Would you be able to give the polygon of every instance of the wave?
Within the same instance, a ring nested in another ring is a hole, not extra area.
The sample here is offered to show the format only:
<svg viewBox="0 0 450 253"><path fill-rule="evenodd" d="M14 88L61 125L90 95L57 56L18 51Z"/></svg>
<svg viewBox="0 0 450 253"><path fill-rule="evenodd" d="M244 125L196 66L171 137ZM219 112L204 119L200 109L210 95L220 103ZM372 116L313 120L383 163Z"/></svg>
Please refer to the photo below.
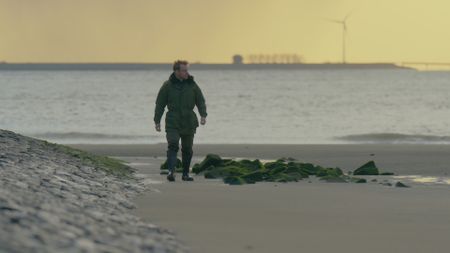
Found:
<svg viewBox="0 0 450 253"><path fill-rule="evenodd" d="M411 134L389 133L371 133L367 134L363 134L349 135L344 136L336 137L336 139L348 141L353 142L376 143L386 143L393 144L391 143L408 144L450 144L450 136L426 135L417 134L409 135Z"/></svg>

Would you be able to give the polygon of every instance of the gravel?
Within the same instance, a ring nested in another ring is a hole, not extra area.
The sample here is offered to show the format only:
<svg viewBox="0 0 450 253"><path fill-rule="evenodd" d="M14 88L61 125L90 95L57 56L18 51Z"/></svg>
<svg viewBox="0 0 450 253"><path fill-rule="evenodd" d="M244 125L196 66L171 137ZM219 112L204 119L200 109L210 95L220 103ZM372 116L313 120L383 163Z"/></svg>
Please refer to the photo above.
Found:
<svg viewBox="0 0 450 253"><path fill-rule="evenodd" d="M25 136L6 130L0 130L0 252L188 252L188 248L176 238L171 231L143 221L138 217L131 214L130 210L135 208L131 199L151 187L142 176L137 176L132 168L122 164L116 168L110 168L103 163L97 163L93 160L73 153L74 149L68 149L64 146Z"/></svg>

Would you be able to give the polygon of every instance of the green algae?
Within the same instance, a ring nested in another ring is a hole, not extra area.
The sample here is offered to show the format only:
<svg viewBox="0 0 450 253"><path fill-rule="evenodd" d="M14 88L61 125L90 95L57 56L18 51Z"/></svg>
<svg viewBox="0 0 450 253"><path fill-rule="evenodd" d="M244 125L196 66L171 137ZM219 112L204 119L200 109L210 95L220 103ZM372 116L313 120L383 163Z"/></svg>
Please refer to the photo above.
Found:
<svg viewBox="0 0 450 253"><path fill-rule="evenodd" d="M231 185L241 185L246 184L253 183L255 182L248 182L241 178L242 177L234 176L228 176L224 178L223 177L223 181L228 184Z"/></svg>
<svg viewBox="0 0 450 253"><path fill-rule="evenodd" d="M326 175L321 177L320 176L320 180L323 180L327 182L342 183L348 183L349 181L347 177L345 176Z"/></svg>
<svg viewBox="0 0 450 253"><path fill-rule="evenodd" d="M215 154L207 154L205 158L201 163L197 163L193 165L192 171L196 174L197 174L204 171L210 167L211 166L220 166L224 165L225 162L232 162L231 159L225 161L220 158L221 157Z"/></svg>
<svg viewBox="0 0 450 253"><path fill-rule="evenodd" d="M42 144L48 148L57 152L65 153L66 154L79 159L83 165L90 166L100 169L104 171L109 174L113 175L120 178L133 178L132 173L137 171L135 169L125 164L124 165L125 161L119 159L106 156L98 155L78 149L74 148L64 145L53 143L47 141L43 141Z"/></svg>
<svg viewBox="0 0 450 253"><path fill-rule="evenodd" d="M403 183L399 181L397 181L395 185L395 187L409 188L411 186L406 185Z"/></svg>
<svg viewBox="0 0 450 253"><path fill-rule="evenodd" d="M379 171L377 167L374 162L375 161L370 161L357 168L353 173L353 175L379 175Z"/></svg>
<svg viewBox="0 0 450 253"><path fill-rule="evenodd" d="M218 154L207 154L204 160L199 163L194 164L193 168L193 172L197 174L203 174L205 178L212 179L222 178L225 183L235 185L253 183L264 181L269 182L297 182L310 176L315 176L320 178L329 182L346 182L349 180L344 178L342 169L338 168L327 168L309 163L298 162L293 158L289 157L287 158L283 157L274 161L263 163L258 159L253 160L245 159L240 160L222 159Z"/></svg>
<svg viewBox="0 0 450 253"><path fill-rule="evenodd" d="M381 172L380 174L379 170L374 161L370 161L357 168L353 173L353 175L394 175L394 173L390 172Z"/></svg>
<svg viewBox="0 0 450 253"><path fill-rule="evenodd" d="M209 153L202 161L193 165L192 173L200 174L209 179L222 179L224 183L232 185L253 184L257 182L297 182L311 176L314 176L326 182L346 183L367 183L367 179L351 176L350 174L357 175L390 175L390 172L379 173L374 161L369 161L361 166L353 172L346 176L340 167L325 167L309 163L300 162L293 158L289 157L284 157L268 162L263 163L258 159L253 160L247 159L236 160L230 159L224 159L216 154Z"/></svg>
<svg viewBox="0 0 450 253"><path fill-rule="evenodd" d="M367 180L365 178L361 178L353 177L351 178L351 182L358 183L367 183Z"/></svg>
<svg viewBox="0 0 450 253"><path fill-rule="evenodd" d="M161 172L160 174L168 174L168 169L167 160L162 164L161 164L160 168ZM175 172L182 172L183 170L182 166L182 162L178 157L177 160L175 167Z"/></svg>

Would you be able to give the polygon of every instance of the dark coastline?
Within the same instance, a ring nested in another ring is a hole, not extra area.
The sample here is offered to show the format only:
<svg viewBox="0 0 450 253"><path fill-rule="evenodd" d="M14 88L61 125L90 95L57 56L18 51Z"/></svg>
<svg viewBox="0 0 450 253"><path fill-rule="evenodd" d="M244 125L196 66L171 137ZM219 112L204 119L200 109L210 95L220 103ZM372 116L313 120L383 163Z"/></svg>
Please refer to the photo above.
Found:
<svg viewBox="0 0 450 253"><path fill-rule="evenodd" d="M344 64L340 63L306 63L284 64L223 64L221 63L213 64L190 63L190 69L195 70L264 70L269 69L292 70L325 70L378 69L389 69L396 70L413 69L406 67L400 66L393 63L348 63ZM88 71L92 70L103 71L109 70L116 71L126 71L159 70L164 70L171 69L171 63L0 63L0 70L9 71Z"/></svg>

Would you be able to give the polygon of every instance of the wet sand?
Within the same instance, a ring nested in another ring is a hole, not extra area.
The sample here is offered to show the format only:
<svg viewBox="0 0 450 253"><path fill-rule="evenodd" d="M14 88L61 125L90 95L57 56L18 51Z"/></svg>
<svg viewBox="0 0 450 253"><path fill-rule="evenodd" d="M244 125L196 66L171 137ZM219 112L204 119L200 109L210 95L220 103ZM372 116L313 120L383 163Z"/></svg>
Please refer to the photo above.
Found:
<svg viewBox="0 0 450 253"><path fill-rule="evenodd" d="M207 179L194 175L195 182L183 182L177 173L177 182L167 182L164 175L159 175L159 166L165 159L165 144L150 145L71 145L87 150L124 159L131 165L154 180L153 189L135 199L137 209L133 211L145 220L172 230L195 252L426 252L447 252L449 247L448 236L450 232L450 185L443 183L423 183L388 176L376 177L380 181L363 184L322 182L315 179L286 183L261 182L248 185L230 186L217 179ZM383 170L394 172L400 175L420 175L447 178L450 167L450 146L439 145L231 145L195 145L193 164L203 158L206 153L216 153L224 157L272 159L290 156L306 162L311 162L326 166L339 166L345 171L352 170L371 159ZM394 183L399 180L411 186L410 188L401 188L379 184L384 179Z"/></svg>

